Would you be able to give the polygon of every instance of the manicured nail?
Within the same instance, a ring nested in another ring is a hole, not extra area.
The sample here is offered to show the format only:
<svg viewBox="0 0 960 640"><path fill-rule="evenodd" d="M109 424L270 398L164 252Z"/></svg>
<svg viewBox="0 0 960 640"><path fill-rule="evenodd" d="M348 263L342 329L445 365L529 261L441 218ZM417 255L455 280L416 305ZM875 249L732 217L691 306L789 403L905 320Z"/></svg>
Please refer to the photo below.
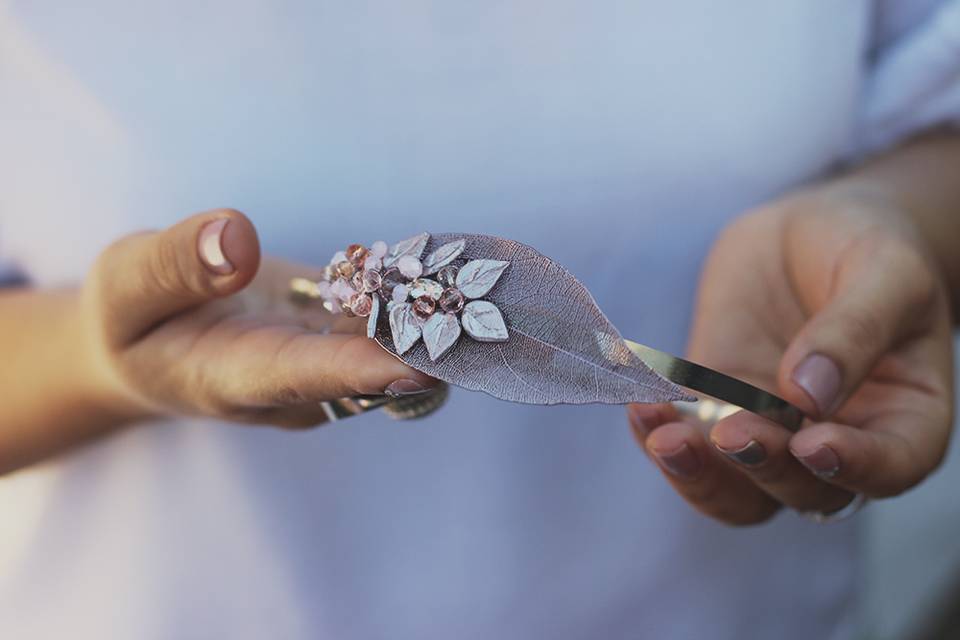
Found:
<svg viewBox="0 0 960 640"><path fill-rule="evenodd" d="M234 272L235 268L225 255L222 248L222 239L224 230L229 222L229 218L221 218L205 224L198 237L198 250L201 260L207 268L217 275L228 275Z"/></svg>
<svg viewBox="0 0 960 640"><path fill-rule="evenodd" d="M644 421L640 416L634 405L628 405L627 410L627 414L628 420L634 430L639 434L645 437L648 435L648 429Z"/></svg>
<svg viewBox="0 0 960 640"><path fill-rule="evenodd" d="M430 389L411 379L400 379L393 382L384 389L384 394L390 397L396 398L401 397L420 394L430 391Z"/></svg>
<svg viewBox="0 0 960 640"><path fill-rule="evenodd" d="M829 446L823 445L814 450L813 452L805 456L797 456L798 460L813 473L822 478L829 479L834 477L838 474L840 467L840 461L837 455Z"/></svg>
<svg viewBox="0 0 960 640"><path fill-rule="evenodd" d="M658 452L653 452L664 467L673 475L679 478L687 480L695 478L699 473L701 469L700 460L694 451L685 443L673 451L664 453Z"/></svg>
<svg viewBox="0 0 960 640"><path fill-rule="evenodd" d="M806 357L793 371L792 379L809 397L817 408L820 416L826 415L833 410L841 385L841 374L839 368L832 359L821 354L814 353Z"/></svg>
<svg viewBox="0 0 960 640"><path fill-rule="evenodd" d="M762 444L755 440L750 440L747 444L738 449L732 450L728 450L715 445L719 451L729 458L738 463L749 467L759 465L767 460L767 454Z"/></svg>

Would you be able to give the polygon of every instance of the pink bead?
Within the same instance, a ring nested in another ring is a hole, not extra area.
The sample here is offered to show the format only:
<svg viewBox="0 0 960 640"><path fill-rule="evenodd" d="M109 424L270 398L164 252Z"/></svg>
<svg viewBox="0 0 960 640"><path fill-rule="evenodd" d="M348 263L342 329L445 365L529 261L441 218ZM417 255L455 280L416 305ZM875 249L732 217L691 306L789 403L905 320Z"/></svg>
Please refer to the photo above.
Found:
<svg viewBox="0 0 960 640"><path fill-rule="evenodd" d="M360 317L368 317L372 309L372 299L368 294L358 293L352 297L350 303L350 308L353 314Z"/></svg>
<svg viewBox="0 0 960 640"><path fill-rule="evenodd" d="M451 313L459 313L463 308L465 301L464 295L457 288L448 288L443 291L438 302L440 307L444 312Z"/></svg>
<svg viewBox="0 0 960 640"><path fill-rule="evenodd" d="M428 319L436 310L436 304L434 300L426 296L422 296L415 300L412 305L412 309L415 315L422 320Z"/></svg>
<svg viewBox="0 0 960 640"><path fill-rule="evenodd" d="M383 240L379 240L374 242L371 246L370 251L372 255L376 257L381 259L385 257L388 251L388 246Z"/></svg>
<svg viewBox="0 0 960 640"><path fill-rule="evenodd" d="M393 288L391 297L394 302L401 303L405 302L409 294L410 289L407 285L403 284L399 284Z"/></svg>
<svg viewBox="0 0 960 640"><path fill-rule="evenodd" d="M418 278L422 273L423 268L420 260L412 256L407 255L400 258L397 264L397 266L402 274L406 277L412 279Z"/></svg>
<svg viewBox="0 0 960 640"><path fill-rule="evenodd" d="M361 285L360 290L366 292L374 292L380 289L382 282L382 277L379 271L375 270L364 270L361 274Z"/></svg>

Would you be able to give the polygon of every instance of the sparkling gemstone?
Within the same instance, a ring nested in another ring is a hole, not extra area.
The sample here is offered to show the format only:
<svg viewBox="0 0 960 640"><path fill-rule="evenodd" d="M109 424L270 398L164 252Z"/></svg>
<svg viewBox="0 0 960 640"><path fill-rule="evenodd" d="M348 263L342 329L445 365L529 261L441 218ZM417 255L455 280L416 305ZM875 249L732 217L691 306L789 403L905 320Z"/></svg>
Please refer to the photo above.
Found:
<svg viewBox="0 0 960 640"><path fill-rule="evenodd" d="M363 293L357 293L351 298L350 305L351 310L356 316L363 317L367 317L370 313L372 309L372 300L370 295Z"/></svg>
<svg viewBox="0 0 960 640"><path fill-rule="evenodd" d="M455 285L455 281L458 269L455 265L447 265L439 270L436 275L437 280L445 287L452 287Z"/></svg>
<svg viewBox="0 0 960 640"><path fill-rule="evenodd" d="M374 256L381 259L385 257L388 251L388 247L386 243L382 240L378 240L372 244L370 249L370 253Z"/></svg>
<svg viewBox="0 0 960 640"><path fill-rule="evenodd" d="M442 294L444 289L442 285L433 280L425 278L418 278L411 283L411 295L415 298L426 296L434 300L438 300Z"/></svg>
<svg viewBox="0 0 960 640"><path fill-rule="evenodd" d="M356 267L361 267L369 252L365 247L359 244L351 244L346 251L347 260L352 263Z"/></svg>
<svg viewBox="0 0 960 640"><path fill-rule="evenodd" d="M337 266L337 271L340 276L344 278L348 279L352 277L355 271L355 267L351 262L347 261L341 261Z"/></svg>
<svg viewBox="0 0 960 640"><path fill-rule="evenodd" d="M374 292L380 289L382 282L382 277L379 271L367 269L361 272L361 286L357 289L364 292Z"/></svg>
<svg viewBox="0 0 960 640"><path fill-rule="evenodd" d="M350 283L353 288L357 291L363 291L363 270L357 270L350 279Z"/></svg>
<svg viewBox="0 0 960 640"><path fill-rule="evenodd" d="M382 259L374 255L370 254L366 258L363 264L363 268L367 270L377 270L379 271L382 267Z"/></svg>
<svg viewBox="0 0 960 640"><path fill-rule="evenodd" d="M393 292L394 288L404 282L404 278L397 267L389 267L381 273L382 278L381 287L381 291L388 296Z"/></svg>
<svg viewBox="0 0 960 640"><path fill-rule="evenodd" d="M439 298L438 303L442 311L449 313L457 313L462 310L465 302L465 297L458 289L450 287L444 290Z"/></svg>
<svg viewBox="0 0 960 640"><path fill-rule="evenodd" d="M410 292L410 288L405 284L400 284L393 288L391 296L392 300L399 303L405 302Z"/></svg>
<svg viewBox="0 0 960 640"><path fill-rule="evenodd" d="M436 309L436 302L432 298L425 296L421 296L412 302L412 308L415 315L422 320L425 320L431 316Z"/></svg>
<svg viewBox="0 0 960 640"><path fill-rule="evenodd" d="M400 258L397 265L401 273L406 277L412 279L418 278L422 273L423 268L420 260L415 257L409 255L405 255Z"/></svg>

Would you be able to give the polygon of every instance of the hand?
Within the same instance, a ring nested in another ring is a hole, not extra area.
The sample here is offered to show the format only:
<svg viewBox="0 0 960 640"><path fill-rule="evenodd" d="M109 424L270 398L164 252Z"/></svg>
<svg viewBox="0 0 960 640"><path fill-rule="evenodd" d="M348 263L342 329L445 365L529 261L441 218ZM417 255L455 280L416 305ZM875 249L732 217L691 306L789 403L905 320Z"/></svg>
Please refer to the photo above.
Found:
<svg viewBox="0 0 960 640"><path fill-rule="evenodd" d="M166 413L205 415L232 421L271 424L284 427L308 427L326 421L319 402L349 395L392 393L403 395L432 387L436 382L408 367L361 334L366 323L317 310L301 310L288 302L288 282L293 275L307 275L318 270L268 258L261 263L256 231L248 218L233 210L218 210L194 216L163 232L137 234L118 241L102 253L82 290L82 317L96 369L113 402L123 404L131 414Z"/></svg>
<svg viewBox="0 0 960 640"><path fill-rule="evenodd" d="M949 305L937 268L906 216L877 200L808 192L742 217L725 230L716 243L704 269L689 346L689 358L777 393L813 418L796 435L749 412L739 412L708 427L681 420L672 405L633 405L627 410L636 437L678 493L700 512L734 525L763 522L784 505L800 510L835 511L850 501L854 492L873 497L895 496L918 483L939 464L947 447L953 412L952 347Z"/></svg>

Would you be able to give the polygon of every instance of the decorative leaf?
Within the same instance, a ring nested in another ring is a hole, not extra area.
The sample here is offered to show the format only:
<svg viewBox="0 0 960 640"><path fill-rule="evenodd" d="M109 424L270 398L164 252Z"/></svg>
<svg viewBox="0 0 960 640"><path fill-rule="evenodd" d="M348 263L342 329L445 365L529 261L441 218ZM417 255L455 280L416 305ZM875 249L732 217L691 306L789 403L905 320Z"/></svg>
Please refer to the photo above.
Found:
<svg viewBox="0 0 960 640"><path fill-rule="evenodd" d="M423 252L430 238L430 233L423 233L399 242L392 246L389 254L383 258L383 263L384 267L388 267L396 265L400 258L406 255L419 259Z"/></svg>
<svg viewBox="0 0 960 640"><path fill-rule="evenodd" d="M372 296L372 305L370 313L368 317L367 326L367 338L374 338L376 333L377 325L381 303L380 300L380 296L375 293Z"/></svg>
<svg viewBox="0 0 960 640"><path fill-rule="evenodd" d="M442 245L428 255L423 261L423 275L431 275L452 262L464 251L465 245L465 240L462 239Z"/></svg>
<svg viewBox="0 0 960 640"><path fill-rule="evenodd" d="M458 271L455 282L458 289L469 299L477 299L486 295L494 286L511 262L491 259L475 259L467 263Z"/></svg>
<svg viewBox="0 0 960 640"><path fill-rule="evenodd" d="M502 315L495 305L487 301L478 300L468 303L463 309L461 319L462 325L467 334L476 340L484 342L503 342L509 339L509 335Z"/></svg>
<svg viewBox="0 0 960 640"><path fill-rule="evenodd" d="M485 299L497 306L505 321L509 338L504 342L494 343L462 338L438 360L432 360L426 346L406 344L402 352L397 349L390 330L381 321L375 338L381 345L411 366L429 375L466 389L482 391L504 400L534 404L660 402L692 398L678 387L654 373L629 349L616 329L597 306L587 289L561 266L528 246L503 238L465 234L434 235L427 246L428 250L459 239L467 240L463 257L472 260L491 260L511 264Z"/></svg>
<svg viewBox="0 0 960 640"><path fill-rule="evenodd" d="M389 322L391 334L397 355L403 355L421 338L421 327L412 309L412 303L402 303L394 305L389 314Z"/></svg>
<svg viewBox="0 0 960 640"><path fill-rule="evenodd" d="M436 361L448 351L457 341L461 333L461 328L457 316L452 313L437 312L432 315L422 327L423 339L431 360Z"/></svg>

